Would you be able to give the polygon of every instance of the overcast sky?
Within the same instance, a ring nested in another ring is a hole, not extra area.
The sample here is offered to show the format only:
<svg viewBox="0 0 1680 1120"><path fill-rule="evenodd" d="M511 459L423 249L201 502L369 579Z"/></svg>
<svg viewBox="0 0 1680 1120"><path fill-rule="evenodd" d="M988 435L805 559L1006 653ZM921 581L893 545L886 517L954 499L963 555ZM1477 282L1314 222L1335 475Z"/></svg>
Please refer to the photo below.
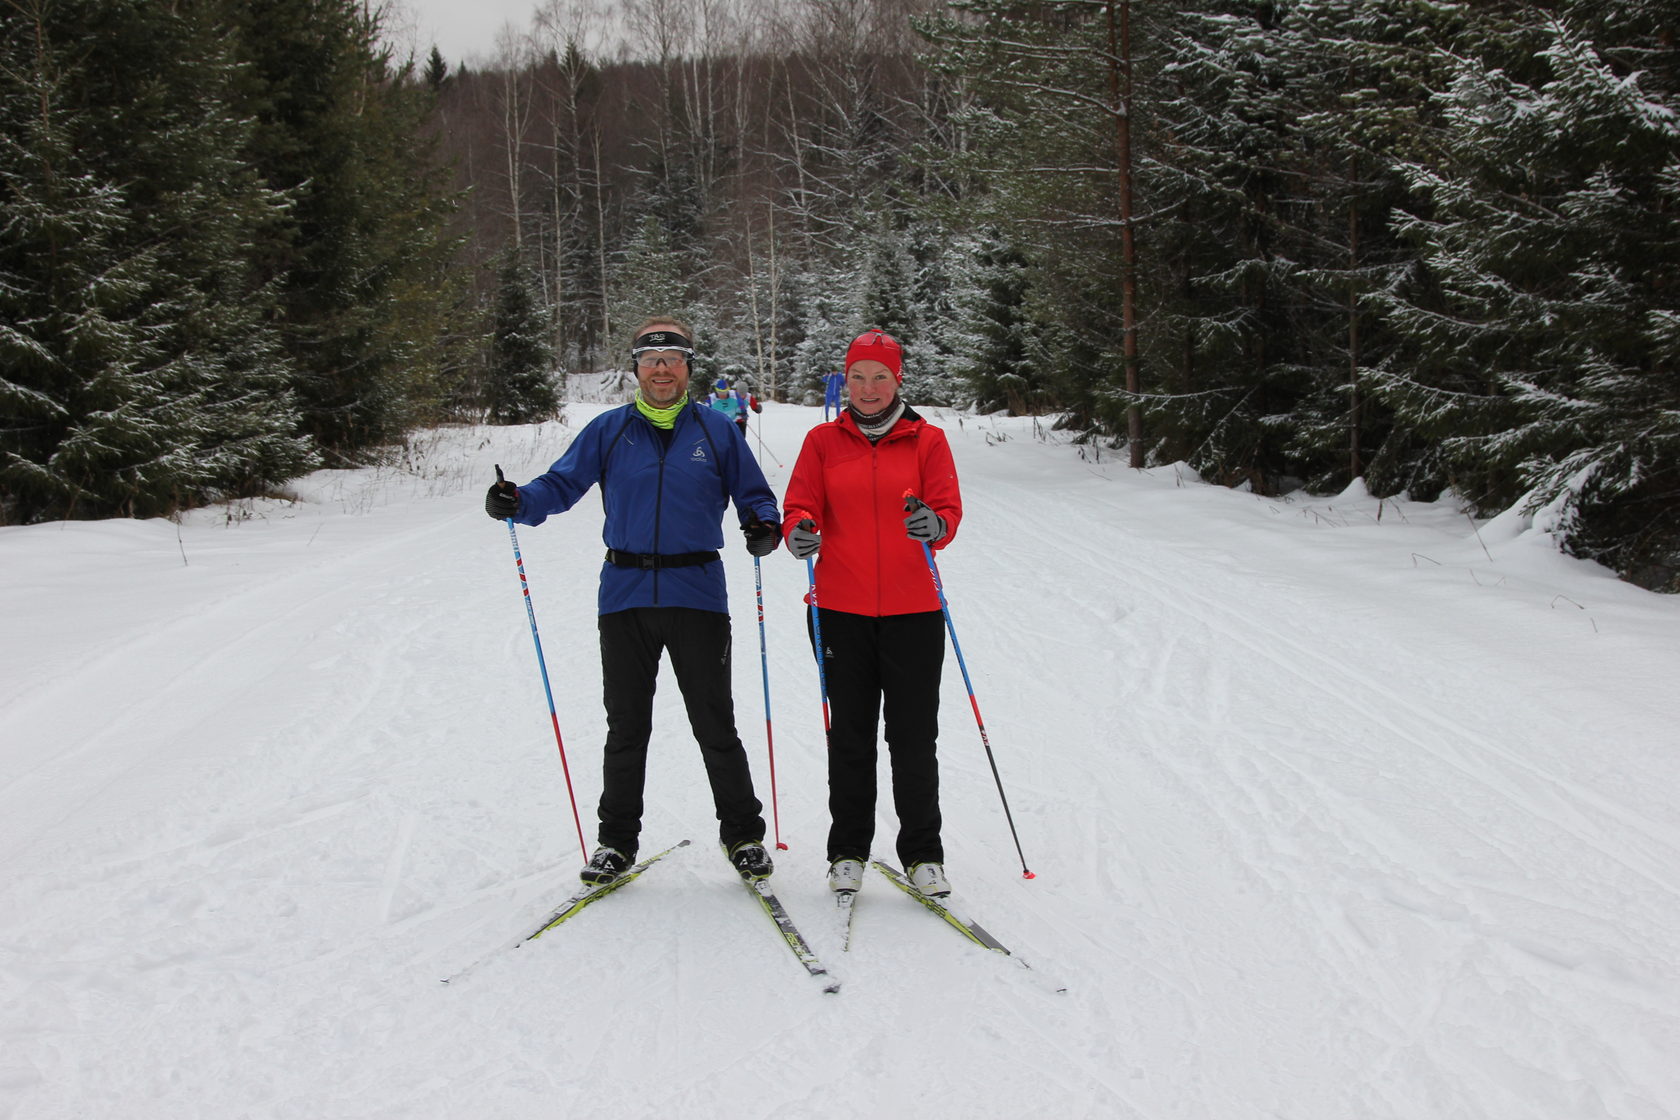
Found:
<svg viewBox="0 0 1680 1120"><path fill-rule="evenodd" d="M497 34L504 24L512 23L520 33L529 31L538 0L398 0L393 22L399 24L405 19L412 24L412 39L416 55L424 60L434 42L453 71L463 60L488 60L494 53ZM400 25L387 28L393 41L406 48L410 39Z"/></svg>

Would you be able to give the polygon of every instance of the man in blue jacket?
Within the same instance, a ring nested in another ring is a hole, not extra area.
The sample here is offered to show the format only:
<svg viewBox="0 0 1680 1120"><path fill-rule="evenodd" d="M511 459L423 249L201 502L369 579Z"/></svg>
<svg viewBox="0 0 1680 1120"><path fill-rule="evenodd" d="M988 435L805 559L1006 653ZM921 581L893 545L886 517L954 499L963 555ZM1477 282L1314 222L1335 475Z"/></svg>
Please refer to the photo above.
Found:
<svg viewBox="0 0 1680 1120"><path fill-rule="evenodd" d="M639 387L633 403L607 412L588 423L549 471L521 487L498 481L487 493L486 513L533 527L576 504L592 486L601 485L607 550L599 584L599 626L607 723L597 848L580 876L585 883L609 884L633 864L638 847L655 684L662 652L668 652L707 771L726 855L744 878L769 876L773 865L763 843L765 823L733 715L730 624L724 572L718 550L724 545L722 521L732 499L751 555L768 555L780 540L780 515L773 493L733 421L688 397L693 333L682 321L658 316L636 329L631 351Z"/></svg>

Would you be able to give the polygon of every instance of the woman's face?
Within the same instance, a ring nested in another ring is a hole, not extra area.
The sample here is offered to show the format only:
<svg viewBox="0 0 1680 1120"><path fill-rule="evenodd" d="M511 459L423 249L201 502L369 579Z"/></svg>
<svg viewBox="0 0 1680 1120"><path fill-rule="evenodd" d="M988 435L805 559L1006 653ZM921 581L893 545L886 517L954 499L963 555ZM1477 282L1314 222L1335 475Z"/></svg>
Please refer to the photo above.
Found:
<svg viewBox="0 0 1680 1120"><path fill-rule="evenodd" d="M860 360L850 366L846 375L849 403L860 413L867 416L879 413L890 407L895 400L897 384L895 376L885 364L874 360Z"/></svg>

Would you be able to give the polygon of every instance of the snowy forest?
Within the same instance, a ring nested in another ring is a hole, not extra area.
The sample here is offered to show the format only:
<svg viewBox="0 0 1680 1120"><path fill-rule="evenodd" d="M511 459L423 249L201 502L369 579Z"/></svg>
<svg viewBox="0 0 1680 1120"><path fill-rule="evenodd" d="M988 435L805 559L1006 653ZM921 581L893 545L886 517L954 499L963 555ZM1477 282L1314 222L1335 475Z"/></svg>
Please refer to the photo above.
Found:
<svg viewBox="0 0 1680 1120"><path fill-rule="evenodd" d="M0 524L162 514L229 497L272 493L312 469L397 456L418 427L462 421L530 422L560 411L559 374L614 367L633 322L655 310L684 314L701 335L697 389L727 373L773 401L809 402L859 329L879 325L906 342L906 394L913 402L1033 416L1079 434L1084 453L1141 467L1185 461L1206 479L1263 493L1335 493L1360 478L1373 495L1452 496L1474 517L1547 510L1560 545L1646 588L1680 591L1680 20L1674 0L1038 0L549 0L489 65L391 45L380 8L350 0L0 0Z"/></svg>

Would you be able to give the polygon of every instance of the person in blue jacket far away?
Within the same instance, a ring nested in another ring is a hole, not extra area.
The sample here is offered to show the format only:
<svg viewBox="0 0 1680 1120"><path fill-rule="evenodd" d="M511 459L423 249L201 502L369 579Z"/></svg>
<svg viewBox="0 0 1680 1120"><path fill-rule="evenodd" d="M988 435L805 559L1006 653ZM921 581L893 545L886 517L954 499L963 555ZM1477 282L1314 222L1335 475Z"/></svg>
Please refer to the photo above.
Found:
<svg viewBox="0 0 1680 1120"><path fill-rule="evenodd" d="M837 371L825 376L825 390L824 413L825 422L830 419L831 408L835 418L839 417L842 408L845 391L845 372Z"/></svg>
<svg viewBox="0 0 1680 1120"><path fill-rule="evenodd" d="M600 571L598 614L607 731L603 755L597 848L579 877L586 883L609 884L632 866L638 849L655 686L661 655L667 650L710 781L724 853L744 878L761 880L774 870L763 842L766 825L734 719L731 670L731 630L720 550L727 504L733 501L749 554L767 556L780 541L780 513L773 493L732 420L688 397L694 332L682 321L664 316L649 319L634 331L631 354L639 387L633 401L590 420L550 470L520 487L501 480L489 487L485 508L490 517L536 526L573 506L598 483L605 512L603 538L608 550Z"/></svg>

